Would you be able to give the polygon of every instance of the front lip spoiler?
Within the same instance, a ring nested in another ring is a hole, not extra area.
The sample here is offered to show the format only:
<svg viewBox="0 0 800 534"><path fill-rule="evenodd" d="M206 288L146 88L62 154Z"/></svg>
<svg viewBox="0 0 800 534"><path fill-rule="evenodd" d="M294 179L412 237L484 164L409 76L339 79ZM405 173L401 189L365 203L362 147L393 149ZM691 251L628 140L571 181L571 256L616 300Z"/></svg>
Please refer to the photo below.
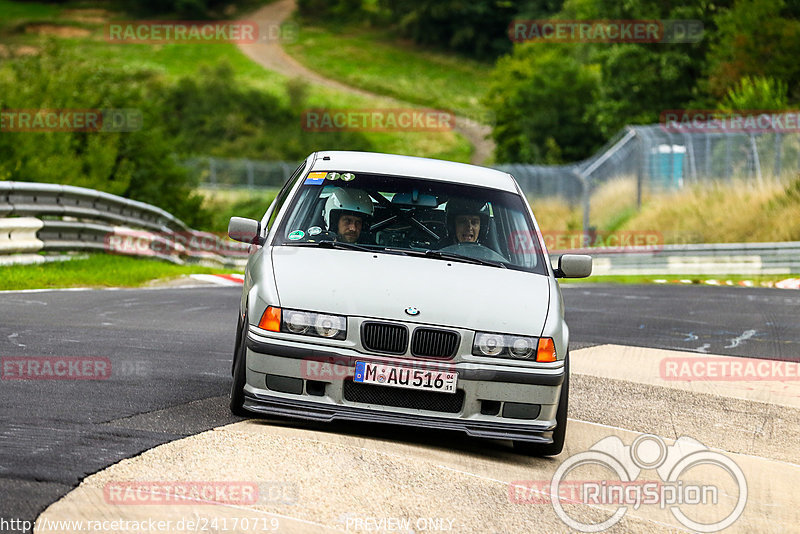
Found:
<svg viewBox="0 0 800 534"><path fill-rule="evenodd" d="M378 360L379 356L361 355L355 356L345 355L334 349L328 349L317 346L310 347L292 346L287 344L264 341L252 338L249 334L246 340L246 347L256 353L288 358L323 361L328 361L353 368L357 360L362 361L374 359ZM502 382L546 386L560 386L564 380L564 367L558 372L541 373L534 369L511 368L498 370L490 369L471 368L459 369L459 376L465 380ZM437 360L431 360L432 363L441 363Z"/></svg>
<svg viewBox="0 0 800 534"><path fill-rule="evenodd" d="M505 439L548 444L553 443L552 434L553 427L542 425L519 425L457 419L431 417L427 415L421 415L376 411L350 406L324 404L251 393L246 392L243 407L247 410L255 413L299 418L323 422L346 421L380 423L431 428L436 429L461 431L472 437L494 439Z"/></svg>

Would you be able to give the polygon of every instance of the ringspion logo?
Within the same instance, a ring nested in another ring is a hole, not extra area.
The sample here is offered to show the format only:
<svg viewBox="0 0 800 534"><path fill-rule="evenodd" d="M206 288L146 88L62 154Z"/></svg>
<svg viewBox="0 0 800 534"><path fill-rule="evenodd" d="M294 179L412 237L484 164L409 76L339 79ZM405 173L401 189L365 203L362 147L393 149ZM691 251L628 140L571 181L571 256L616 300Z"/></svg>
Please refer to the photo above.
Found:
<svg viewBox="0 0 800 534"><path fill-rule="evenodd" d="M509 484L509 501L518 504L533 504L550 503L559 518L569 527L580 532L600 532L613 527L622 519L630 508L636 510L645 505L656 506L669 511L681 525L693 531L702 532L716 532L727 528L737 521L744 510L748 495L747 482L743 471L732 459L721 453L713 451L693 438L682 436L669 446L658 436L643 433L627 446L618 436L609 436L597 442L587 450L569 457L560 464L549 483L544 485L539 481L516 481ZM587 522L585 517L573 517L574 508L563 506L569 504L578 503L592 506L611 505L617 507L609 517L599 522ZM701 507L712 507L719 512L711 522L702 522L692 515ZM613 477L569 479L570 473L597 470L611 473ZM653 470L658 474L658 480L639 479L642 472ZM708 479L708 472L724 476L713 481L726 481L725 487ZM694 476L698 468L703 468L703 476Z"/></svg>

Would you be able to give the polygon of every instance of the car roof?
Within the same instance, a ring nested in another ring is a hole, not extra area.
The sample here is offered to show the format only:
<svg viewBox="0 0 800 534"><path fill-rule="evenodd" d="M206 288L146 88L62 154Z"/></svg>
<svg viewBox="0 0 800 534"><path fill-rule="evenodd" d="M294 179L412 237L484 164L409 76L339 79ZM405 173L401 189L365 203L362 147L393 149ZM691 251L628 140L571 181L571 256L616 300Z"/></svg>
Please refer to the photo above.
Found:
<svg viewBox="0 0 800 534"><path fill-rule="evenodd" d="M310 171L345 171L395 175L439 180L448 182L495 188L511 192L518 192L515 183L511 175L505 172L478 166L428 158L369 152L347 151L323 151L317 152Z"/></svg>

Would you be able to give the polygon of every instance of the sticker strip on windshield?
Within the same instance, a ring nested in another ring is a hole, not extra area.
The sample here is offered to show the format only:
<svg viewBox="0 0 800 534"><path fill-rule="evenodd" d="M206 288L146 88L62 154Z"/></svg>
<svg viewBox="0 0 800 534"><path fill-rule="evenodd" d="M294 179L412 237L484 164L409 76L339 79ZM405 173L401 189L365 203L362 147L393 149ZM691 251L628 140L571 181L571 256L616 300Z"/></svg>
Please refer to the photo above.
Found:
<svg viewBox="0 0 800 534"><path fill-rule="evenodd" d="M304 181L304 185L322 185L328 172L311 172Z"/></svg>

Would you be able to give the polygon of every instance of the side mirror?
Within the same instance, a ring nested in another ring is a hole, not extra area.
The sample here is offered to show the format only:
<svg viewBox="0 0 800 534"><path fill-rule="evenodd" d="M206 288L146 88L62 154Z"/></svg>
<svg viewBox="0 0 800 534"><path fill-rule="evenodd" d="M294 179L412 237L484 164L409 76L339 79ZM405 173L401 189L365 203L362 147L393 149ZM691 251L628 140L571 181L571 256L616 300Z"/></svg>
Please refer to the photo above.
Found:
<svg viewBox="0 0 800 534"><path fill-rule="evenodd" d="M233 240L251 244L259 244L260 230L260 222L252 219L237 217L231 217L228 228L228 236Z"/></svg>
<svg viewBox="0 0 800 534"><path fill-rule="evenodd" d="M565 254L559 257L558 266L554 273L557 278L584 278L590 276L592 272L592 257L588 255L569 254Z"/></svg>

